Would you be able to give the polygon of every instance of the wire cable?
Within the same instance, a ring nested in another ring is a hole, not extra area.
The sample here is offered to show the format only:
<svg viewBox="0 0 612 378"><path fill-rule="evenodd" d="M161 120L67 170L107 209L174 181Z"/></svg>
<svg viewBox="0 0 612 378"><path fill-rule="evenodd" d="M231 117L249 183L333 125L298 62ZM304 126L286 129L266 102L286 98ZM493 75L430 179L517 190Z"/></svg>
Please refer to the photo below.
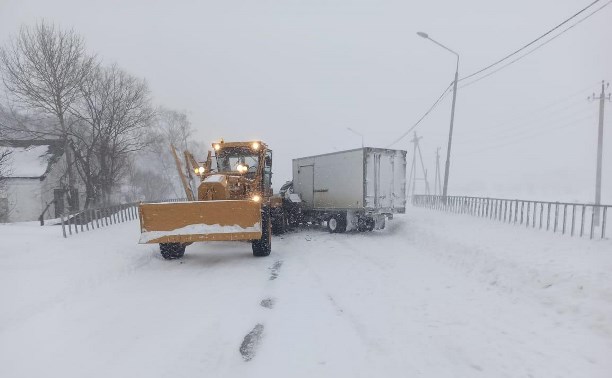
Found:
<svg viewBox="0 0 612 378"><path fill-rule="evenodd" d="M458 80L460 82L475 76L497 65L528 48L552 33L580 15L602 0L596 0L591 3L574 14L570 17L522 47L491 64L473 73ZM481 77L459 87L464 88L492 75L513 64L534 52L540 48L546 45L600 11L612 3L612 0L610 0L598 8L548 40L544 42L522 55L499 68ZM453 83L450 83L449 85L427 111L425 112L421 118L399 137L386 147L389 148L404 138L420 124L437 106L447 94Z"/></svg>
<svg viewBox="0 0 612 378"><path fill-rule="evenodd" d="M606 3L578 21L574 24L563 30L558 34L554 36L548 40L535 47L524 54L487 74L467 83L459 87L464 88L474 84L494 74L524 58L544 46L556 39L579 24L581 23L612 3L612 0L611 0ZM473 76L485 70L484 69L465 77L459 80L460 81L464 80Z"/></svg>
<svg viewBox="0 0 612 378"><path fill-rule="evenodd" d="M488 146L484 148L470 151L466 154L459 153L459 157L466 157L470 156L491 150L495 149L496 150L509 146L514 145L520 142L537 136L546 134L553 130L558 131L553 135L557 135L559 130L568 130L573 127L583 125L587 120L591 120L596 117L592 114L591 115L570 121L561 125L554 125L554 127L550 127L543 129L539 129L535 132L521 135L517 135L502 143Z"/></svg>
<svg viewBox="0 0 612 378"><path fill-rule="evenodd" d="M571 118L579 114L592 113L592 109L590 105L583 101L578 110L568 113L567 111L575 107L570 107L557 112L550 117L544 118L540 117L510 124L509 127L502 128L496 127L489 128L468 134L464 133L456 138L459 141L463 144L467 143L468 144L478 141L484 141L488 140L514 136L515 135L542 129L541 125L544 125Z"/></svg>
<svg viewBox="0 0 612 378"><path fill-rule="evenodd" d="M422 122L437 106L442 100L449 92L449 89L454 85L454 80L446 87L442 93L438 98L431 106L421 117L421 118L399 137L390 144L385 147L388 148L392 146L397 143L404 138Z"/></svg>
<svg viewBox="0 0 612 378"><path fill-rule="evenodd" d="M513 52L483 68L471 74L460 79L459 81L463 81L479 74L493 67L515 55L526 49L539 41L555 31L575 18L602 0L595 0L587 6L582 9L548 31L525 45ZM604 7L609 4L608 2Z"/></svg>

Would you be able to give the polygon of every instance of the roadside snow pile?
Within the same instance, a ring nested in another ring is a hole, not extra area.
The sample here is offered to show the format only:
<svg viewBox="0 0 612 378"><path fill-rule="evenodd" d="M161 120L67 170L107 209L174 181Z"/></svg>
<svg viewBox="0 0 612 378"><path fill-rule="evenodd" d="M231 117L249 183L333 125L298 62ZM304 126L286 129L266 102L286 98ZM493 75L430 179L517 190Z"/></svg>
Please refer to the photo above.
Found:
<svg viewBox="0 0 612 378"><path fill-rule="evenodd" d="M0 334L11 327L16 322L20 322L35 314L56 306L72 295L89 290L99 285L127 274L150 261L156 246L137 246L138 221L134 221L77 235L64 239L59 226L40 227L38 222L26 222L10 224L0 224L0 296L2 303L0 311Z"/></svg>
<svg viewBox="0 0 612 378"><path fill-rule="evenodd" d="M438 213L432 210L411 208L410 226L417 228L420 235L414 241L434 255L439 261L450 265L493 289L505 292L515 301L534 301L561 314L567 313L572 319L612 337L612 242L608 240L595 241L546 232L535 229L501 223L460 214Z"/></svg>

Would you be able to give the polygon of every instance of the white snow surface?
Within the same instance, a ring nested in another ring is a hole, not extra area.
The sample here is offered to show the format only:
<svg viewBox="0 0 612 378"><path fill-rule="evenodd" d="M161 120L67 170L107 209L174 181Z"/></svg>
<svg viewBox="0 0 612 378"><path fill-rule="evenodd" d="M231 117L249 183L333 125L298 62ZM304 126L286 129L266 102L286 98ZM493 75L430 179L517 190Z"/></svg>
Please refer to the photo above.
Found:
<svg viewBox="0 0 612 378"><path fill-rule="evenodd" d="M24 147L4 147L12 152L11 157L11 166L10 177L19 177L28 178L41 177L46 171L48 167L48 152L49 146L46 145L23 148Z"/></svg>
<svg viewBox="0 0 612 378"><path fill-rule="evenodd" d="M588 241L462 215L407 208L407 214L388 222L385 230L368 233L330 234L320 228L308 228L273 239L273 252L268 258L253 258L249 243L197 243L189 246L183 260L163 261L156 245L138 245L139 226L136 221L63 238L59 227L39 227L34 223L0 225L0 377L421 377L611 377L612 363L612 241ZM245 336L260 323L264 331L251 360L246 362L238 350ZM259 306L263 299L271 299L272 309Z"/></svg>
<svg viewBox="0 0 612 378"><path fill-rule="evenodd" d="M261 232L260 222L256 222L252 227L242 227L238 225L229 225L225 226L217 224L210 225L208 224L198 224L188 225L177 229L166 231L146 231L141 233L139 243L146 243L150 241L161 237L168 236L204 234L219 234L245 232Z"/></svg>

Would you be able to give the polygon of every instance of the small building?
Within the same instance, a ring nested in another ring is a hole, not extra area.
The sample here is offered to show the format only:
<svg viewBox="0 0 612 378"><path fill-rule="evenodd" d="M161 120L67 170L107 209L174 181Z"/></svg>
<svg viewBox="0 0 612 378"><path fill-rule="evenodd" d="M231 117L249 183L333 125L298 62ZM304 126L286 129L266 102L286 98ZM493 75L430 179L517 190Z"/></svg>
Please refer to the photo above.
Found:
<svg viewBox="0 0 612 378"><path fill-rule="evenodd" d="M56 218L68 209L67 193L68 181L63 142L59 140L0 140L0 147L11 152L9 160L8 173L4 180L4 189L0 194L0 203L8 212L0 222L13 222L38 220L42 214L44 219ZM77 188L77 192L84 192ZM81 199L78 203L84 203Z"/></svg>

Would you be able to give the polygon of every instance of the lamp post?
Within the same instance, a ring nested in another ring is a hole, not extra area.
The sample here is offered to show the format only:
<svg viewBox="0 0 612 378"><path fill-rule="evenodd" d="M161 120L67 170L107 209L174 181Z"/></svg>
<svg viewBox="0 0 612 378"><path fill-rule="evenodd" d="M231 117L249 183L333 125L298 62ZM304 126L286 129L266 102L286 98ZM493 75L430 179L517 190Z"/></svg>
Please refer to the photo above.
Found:
<svg viewBox="0 0 612 378"><path fill-rule="evenodd" d="M458 77L459 58L459 54L451 49L436 41L429 37L427 33L421 32L417 32L417 35L421 37L429 40L448 51L452 53L457 56L456 69L455 76L453 86L453 95L450 125L448 142L447 151L447 155L445 167L444 181L443 188L443 200L445 201L447 197L448 182L450 165L450 160L452 141L455 108L456 100Z"/></svg>
<svg viewBox="0 0 612 378"><path fill-rule="evenodd" d="M364 138L363 134L360 133L356 131L349 127L347 127L347 131L348 130L357 135L361 137L361 146L363 149L364 145Z"/></svg>

